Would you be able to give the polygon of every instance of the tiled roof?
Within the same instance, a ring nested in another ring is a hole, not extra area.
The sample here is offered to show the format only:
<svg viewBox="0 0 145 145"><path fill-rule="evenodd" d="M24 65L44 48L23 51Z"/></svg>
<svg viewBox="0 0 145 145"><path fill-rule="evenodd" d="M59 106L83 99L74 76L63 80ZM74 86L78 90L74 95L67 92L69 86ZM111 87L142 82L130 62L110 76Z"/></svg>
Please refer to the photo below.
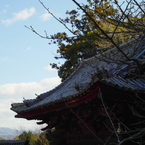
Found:
<svg viewBox="0 0 145 145"><path fill-rule="evenodd" d="M0 145L26 145L26 140L0 140Z"/></svg>
<svg viewBox="0 0 145 145"><path fill-rule="evenodd" d="M125 57L123 55L118 49L114 48L111 49L88 59L84 60L81 61L75 71L63 82L51 91L41 94L35 99L29 100L27 100L22 103L16 103L12 104L12 110L18 113L27 111L34 110L37 108L41 108L41 107L72 98L81 94L87 90L92 85L96 82L98 81L114 87L118 87L121 89L123 89L131 91L141 91L145 93L145 79L140 77L131 77L127 77L128 73L131 76L135 72L135 68L131 66L137 65L135 64L133 60L127 61ZM133 39L123 44L120 47L123 52L129 57L127 58L138 60L144 67L145 61L144 55L145 53L145 39L139 40L141 41L136 41L136 39Z"/></svg>

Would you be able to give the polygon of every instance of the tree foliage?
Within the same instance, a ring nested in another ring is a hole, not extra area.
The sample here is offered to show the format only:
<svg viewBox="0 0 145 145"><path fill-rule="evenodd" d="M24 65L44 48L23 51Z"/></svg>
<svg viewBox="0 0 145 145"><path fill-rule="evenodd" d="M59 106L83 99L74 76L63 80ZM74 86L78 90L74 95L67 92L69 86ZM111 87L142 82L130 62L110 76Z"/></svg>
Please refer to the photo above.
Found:
<svg viewBox="0 0 145 145"><path fill-rule="evenodd" d="M39 136L36 142L36 145L51 145L50 142L50 141L47 137L47 132L45 132L47 131L43 132L40 134L39 135Z"/></svg>
<svg viewBox="0 0 145 145"><path fill-rule="evenodd" d="M59 67L55 64L53 62L52 67L58 68L58 74L61 79L62 77L62 81L64 80L73 72L80 60L88 58L97 54L100 49L105 50L110 48L111 46L112 48L111 43L109 43L103 38L102 33L101 31L96 28L96 26L88 16L84 12L80 12L80 9L76 10L72 10L65 13L69 16L64 19L60 20L65 24L70 24L72 28L68 30L72 33L72 37L69 37L68 34L59 32L50 37L54 38L52 39L52 43L56 43L58 45L58 49L57 52L61 55L58 57L56 57L56 59L60 59L61 58L65 59L65 61L63 65ZM83 4L81 7L86 10L86 11L95 21L102 29L106 29L106 31L110 32L113 27L112 24L108 23L108 19L113 16L117 13L117 9L113 8L108 0L98 1L93 1L87 0L87 4Z"/></svg>
<svg viewBox="0 0 145 145"><path fill-rule="evenodd" d="M26 131L23 132L17 137L21 140L27 140L28 141L30 145L35 145L36 141L36 140L33 133L30 131L26 132Z"/></svg>
<svg viewBox="0 0 145 145"><path fill-rule="evenodd" d="M64 142L63 137L64 137L62 133L61 133L57 130L50 129L40 133L34 133L30 131L26 132L28 131L23 131L20 135L15 137L14 140L27 140L29 144L30 145L60 145L61 143L63 144Z"/></svg>
<svg viewBox="0 0 145 145"><path fill-rule="evenodd" d="M58 55L54 57L58 60L61 59L65 60L61 66L59 63L51 63L52 68L57 68L59 77L64 81L75 69L80 60L88 58L108 49L115 47L121 51L119 45L129 40L137 35L144 34L145 27L144 26L145 19L144 4L142 0L139 4L136 0L127 1L119 4L117 0L87 0L83 4L79 4L76 0L71 0L78 6L78 10L74 10L66 11L67 17L63 19L57 17L52 13L49 10L40 0L40 2L47 11L58 21L65 26L69 33L63 32L59 32L55 34L48 36L45 30L46 37L41 35L31 26L29 27L25 26L38 35L43 38L50 39L50 44L56 44L58 47L57 51ZM130 60L126 56L122 53L127 60Z"/></svg>
<svg viewBox="0 0 145 145"><path fill-rule="evenodd" d="M15 137L14 140L27 140L29 143L29 145L51 145L50 143L51 141L49 136L48 138L48 133L46 131L41 133L34 133L30 131L26 132L28 131L23 131L20 135Z"/></svg>
<svg viewBox="0 0 145 145"><path fill-rule="evenodd" d="M63 19L57 17L53 15L45 5L41 2L45 9L58 21L65 26L69 33L63 32L59 32L56 34L48 36L46 32L46 36L39 35L32 27L28 28L30 29L42 38L51 39L51 42L48 44L55 44L58 46L57 53L60 55L55 57L57 59L65 59L64 64L60 65L56 63L51 63L51 67L58 69L58 75L63 81L73 72L80 60L88 58L108 49L115 46L115 47L122 43L127 41L140 33L142 33L144 28L141 23L144 21L144 12L142 9L142 5L136 2L135 0L127 1L126 6L123 10L119 4L117 0L87 0L81 5L74 0L71 0L77 4L78 8L77 10L66 11L67 17Z"/></svg>

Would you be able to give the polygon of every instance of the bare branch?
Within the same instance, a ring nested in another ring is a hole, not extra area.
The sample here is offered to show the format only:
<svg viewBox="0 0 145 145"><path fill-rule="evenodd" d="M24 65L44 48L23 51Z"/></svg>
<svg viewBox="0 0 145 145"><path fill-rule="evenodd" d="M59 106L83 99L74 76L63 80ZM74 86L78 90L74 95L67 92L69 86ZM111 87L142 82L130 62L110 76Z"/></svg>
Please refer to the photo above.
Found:
<svg viewBox="0 0 145 145"><path fill-rule="evenodd" d="M115 47L121 52L126 59L126 60L131 61L132 60L136 62L138 65L138 61L136 60L130 59L121 49L114 41L108 34L107 36L107 34L95 21L88 13L86 10L81 7L79 3L78 4L75 0L71 0L78 6L79 6L79 7L90 19L95 25L102 33Z"/></svg>
<svg viewBox="0 0 145 145"><path fill-rule="evenodd" d="M136 138L140 138L142 135L143 133L144 135L145 129L144 127L143 129L141 129L136 133L124 139L117 144L119 145L123 144L123 143L128 141L131 140L135 139ZM139 142L139 144L140 144L140 143Z"/></svg>
<svg viewBox="0 0 145 145"><path fill-rule="evenodd" d="M144 14L145 16L145 12L136 0L133 0L139 8Z"/></svg>
<svg viewBox="0 0 145 145"><path fill-rule="evenodd" d="M101 98L102 104L108 117L111 124L113 128L118 141L119 143L120 141L117 131L111 118L108 112L105 104L103 98L100 88L99 91L100 89L99 93L100 91L99 96L100 100Z"/></svg>
<svg viewBox="0 0 145 145"><path fill-rule="evenodd" d="M47 34L46 31L44 31L46 35L46 36L41 35L31 26L29 27L25 25L26 29L27 28L39 36L39 37L47 39L53 39L49 37L48 36Z"/></svg>
<svg viewBox="0 0 145 145"><path fill-rule="evenodd" d="M69 105L65 102L65 104L76 117L82 122L92 135L94 135L94 137L98 139L102 144L104 142L92 131L82 119L73 111Z"/></svg>
<svg viewBox="0 0 145 145"><path fill-rule="evenodd" d="M46 6L39 0L39 1L43 7L47 10L48 13L60 23L70 32L74 35L76 34L72 31L72 30L68 28L66 24L65 24L59 19L51 12L50 11L47 7L46 9Z"/></svg>

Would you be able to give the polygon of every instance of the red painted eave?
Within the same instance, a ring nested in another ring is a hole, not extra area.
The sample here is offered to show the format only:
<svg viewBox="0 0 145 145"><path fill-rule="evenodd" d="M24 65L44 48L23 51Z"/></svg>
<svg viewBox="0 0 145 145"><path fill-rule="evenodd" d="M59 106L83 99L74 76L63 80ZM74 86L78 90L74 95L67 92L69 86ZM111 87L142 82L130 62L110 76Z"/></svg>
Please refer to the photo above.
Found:
<svg viewBox="0 0 145 145"><path fill-rule="evenodd" d="M22 113L18 113L16 116L16 117L30 119L37 119L37 117L43 114L49 113L49 112L61 109L63 109L68 107L72 107L77 105L88 101L96 97L99 92L99 86L96 86L96 87L88 92L84 95L75 97L75 98L68 100L64 101L66 102L63 101L63 102L52 105L47 106L40 108L27 112Z"/></svg>

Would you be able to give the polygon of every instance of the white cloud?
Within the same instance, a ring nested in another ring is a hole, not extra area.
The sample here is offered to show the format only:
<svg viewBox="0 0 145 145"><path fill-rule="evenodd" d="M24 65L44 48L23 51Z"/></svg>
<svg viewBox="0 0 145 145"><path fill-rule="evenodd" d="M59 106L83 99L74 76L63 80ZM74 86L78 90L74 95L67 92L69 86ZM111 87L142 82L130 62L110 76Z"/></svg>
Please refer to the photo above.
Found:
<svg viewBox="0 0 145 145"><path fill-rule="evenodd" d="M8 60L8 57L0 57L0 61L4 61Z"/></svg>
<svg viewBox="0 0 145 145"><path fill-rule="evenodd" d="M12 103L18 102L22 102L23 101L23 97L27 99L31 99L36 98L35 93L39 95L40 94L50 90L57 86L60 82L60 78L58 77L54 77L52 78L48 78L44 79L39 82L31 82L27 83L11 84L1 85L0 88L0 114L1 118L0 121L1 127L5 127L18 128L16 129L23 128L29 129L33 127L34 129L38 128L35 121L28 121L24 119L14 118L14 115L16 115L16 113L10 110L11 104Z"/></svg>
<svg viewBox="0 0 145 145"><path fill-rule="evenodd" d="M29 51L33 49L31 46L29 46L21 48L25 51Z"/></svg>
<svg viewBox="0 0 145 145"><path fill-rule="evenodd" d="M17 13L13 13L13 17L10 19L8 19L2 20L2 24L3 22L4 24L9 25L16 22L17 21L21 20L25 20L32 16L35 12L35 8L33 7L29 8L31 9L25 9Z"/></svg>
<svg viewBox="0 0 145 145"><path fill-rule="evenodd" d="M41 14L41 19L44 21L46 21L50 19L51 18L51 14L50 14L46 11L42 16Z"/></svg>
<svg viewBox="0 0 145 145"><path fill-rule="evenodd" d="M5 10L0 11L0 14L4 14L8 11L4 9Z"/></svg>
<svg viewBox="0 0 145 145"><path fill-rule="evenodd" d="M55 71L57 69L52 68L50 64L46 66L45 65L44 69L50 71Z"/></svg>
<svg viewBox="0 0 145 145"><path fill-rule="evenodd" d="M26 50L28 50L32 49L32 47L27 47Z"/></svg>

